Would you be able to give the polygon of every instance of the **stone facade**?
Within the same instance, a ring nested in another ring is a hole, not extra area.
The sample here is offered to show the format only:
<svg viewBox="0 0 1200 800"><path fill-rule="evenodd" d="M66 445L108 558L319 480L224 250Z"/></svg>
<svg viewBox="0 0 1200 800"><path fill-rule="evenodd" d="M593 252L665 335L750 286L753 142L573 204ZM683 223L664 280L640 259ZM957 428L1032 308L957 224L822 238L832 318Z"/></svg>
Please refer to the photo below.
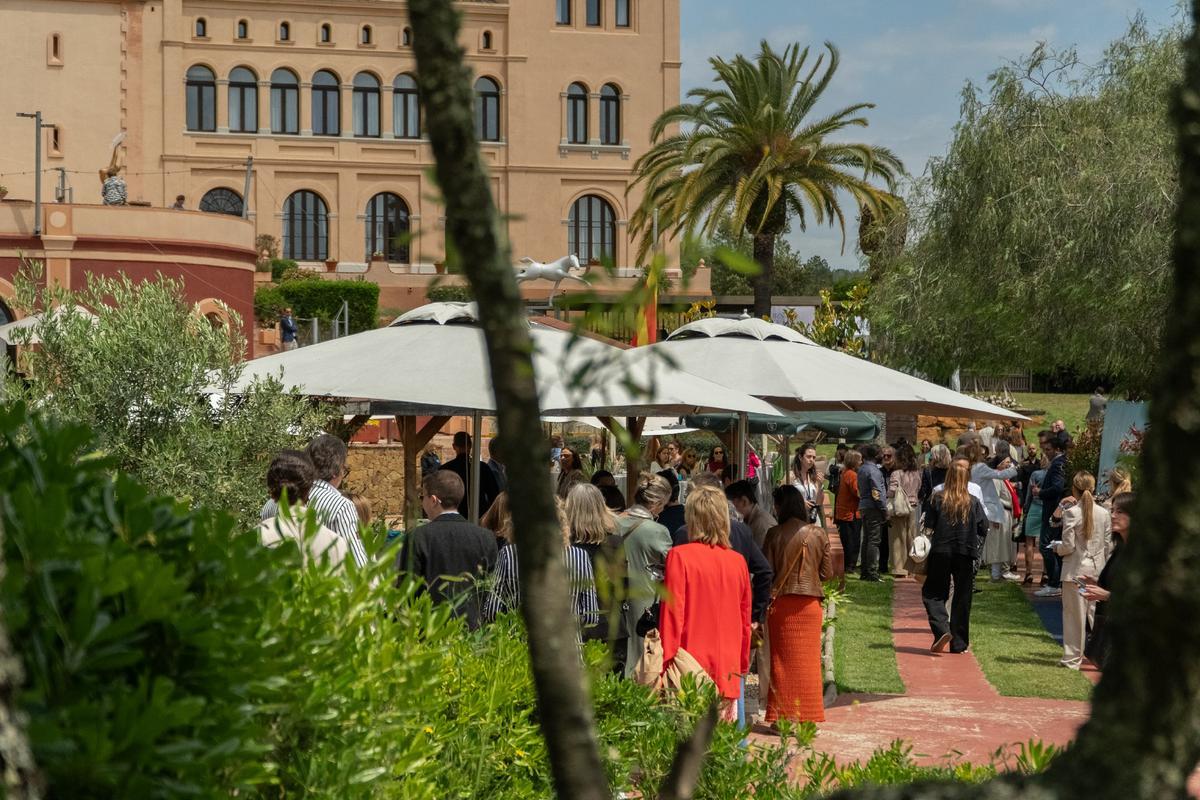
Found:
<svg viewBox="0 0 1200 800"><path fill-rule="evenodd" d="M401 517L403 513L404 491L402 454L404 449L399 445L384 444L380 445L350 445L347 463L350 473L343 487L346 491L363 495L371 505L372 520Z"/></svg>

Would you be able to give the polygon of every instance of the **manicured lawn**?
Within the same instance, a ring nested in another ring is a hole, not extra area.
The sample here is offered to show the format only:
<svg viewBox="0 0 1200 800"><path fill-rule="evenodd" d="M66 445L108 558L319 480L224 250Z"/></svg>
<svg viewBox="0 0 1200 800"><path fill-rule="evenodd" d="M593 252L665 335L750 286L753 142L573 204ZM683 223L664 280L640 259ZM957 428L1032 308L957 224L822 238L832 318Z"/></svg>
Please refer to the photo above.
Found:
<svg viewBox="0 0 1200 800"><path fill-rule="evenodd" d="M846 583L846 593L850 601L839 604L835 624L835 675L839 693L903 694L906 690L898 672L892 635L892 582L889 578L879 583L862 582L855 577L848 577Z"/></svg>
<svg viewBox="0 0 1200 800"><path fill-rule="evenodd" d="M984 590L974 598L971 614L971 649L990 683L1003 695L1010 696L1082 700L1090 699L1091 682L1079 673L1060 666L1062 648L1045 629L1033 608L1019 586L1013 583L989 583L983 575L977 585Z"/></svg>
<svg viewBox="0 0 1200 800"><path fill-rule="evenodd" d="M1088 406L1088 395L1082 394L1015 393L1013 395L1024 408L1046 411L1044 423L1035 428L1029 428L1031 434L1041 429L1047 429L1055 419L1063 419L1069 432L1074 433L1083 428ZM1032 434L1029 438L1033 440Z"/></svg>

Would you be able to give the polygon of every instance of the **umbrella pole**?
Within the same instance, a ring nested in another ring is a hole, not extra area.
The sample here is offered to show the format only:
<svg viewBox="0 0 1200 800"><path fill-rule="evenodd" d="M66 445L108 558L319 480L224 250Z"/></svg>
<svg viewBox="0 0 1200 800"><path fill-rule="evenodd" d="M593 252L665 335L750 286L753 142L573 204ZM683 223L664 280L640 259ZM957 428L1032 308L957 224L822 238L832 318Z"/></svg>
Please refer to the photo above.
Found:
<svg viewBox="0 0 1200 800"><path fill-rule="evenodd" d="M470 479L468 491L470 522L477 525L480 517L479 498L481 442L481 414L478 410L472 414L472 439L470 473Z"/></svg>
<svg viewBox="0 0 1200 800"><path fill-rule="evenodd" d="M745 412L740 412L738 416L737 439L737 451L739 455L739 462L735 477L739 480L748 477L747 467L748 453L748 414Z"/></svg>

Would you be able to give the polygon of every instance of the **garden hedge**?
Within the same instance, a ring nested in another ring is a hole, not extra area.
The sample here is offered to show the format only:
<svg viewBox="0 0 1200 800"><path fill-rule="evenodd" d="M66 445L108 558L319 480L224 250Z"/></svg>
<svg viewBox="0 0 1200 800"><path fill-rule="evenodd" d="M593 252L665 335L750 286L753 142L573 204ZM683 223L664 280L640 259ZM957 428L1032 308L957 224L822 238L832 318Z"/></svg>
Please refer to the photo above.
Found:
<svg viewBox="0 0 1200 800"><path fill-rule="evenodd" d="M378 325L379 301L379 286L369 281L340 281L304 280L300 281L285 281L278 288L286 303L291 306L297 319L315 317L324 321L331 320L339 313L343 300L349 301L351 333L373 329Z"/></svg>

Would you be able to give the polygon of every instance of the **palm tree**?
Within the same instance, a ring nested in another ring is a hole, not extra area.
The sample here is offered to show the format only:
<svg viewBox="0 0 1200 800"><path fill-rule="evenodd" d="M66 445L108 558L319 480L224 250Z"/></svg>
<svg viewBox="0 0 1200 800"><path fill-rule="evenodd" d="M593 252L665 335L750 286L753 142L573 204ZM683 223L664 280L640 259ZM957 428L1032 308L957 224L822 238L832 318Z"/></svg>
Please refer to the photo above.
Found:
<svg viewBox="0 0 1200 800"><path fill-rule="evenodd" d="M716 73L716 87L690 90L687 102L666 110L655 122L650 133L656 144L636 162L637 184L645 184L644 199L631 218L631 228L641 236L638 256L641 260L652 247L655 210L664 229L678 236L712 235L722 219L729 219L735 229L753 237L753 256L762 269L754 280L754 312L760 316L769 315L775 242L793 218L803 231L809 222L840 226L845 244L845 220L839 196L848 192L858 205L878 213L898 202L891 192L904 169L900 160L887 148L859 143L831 142L828 138L849 127L869 124L861 112L874 107L869 103L857 103L816 120L809 117L839 66L839 51L827 41L828 63L823 52L805 73L809 50L793 44L778 54L764 40L754 61L738 54L731 62L715 57L709 60ZM886 191L871 184L873 178L886 183ZM678 124L683 130L663 136Z"/></svg>

